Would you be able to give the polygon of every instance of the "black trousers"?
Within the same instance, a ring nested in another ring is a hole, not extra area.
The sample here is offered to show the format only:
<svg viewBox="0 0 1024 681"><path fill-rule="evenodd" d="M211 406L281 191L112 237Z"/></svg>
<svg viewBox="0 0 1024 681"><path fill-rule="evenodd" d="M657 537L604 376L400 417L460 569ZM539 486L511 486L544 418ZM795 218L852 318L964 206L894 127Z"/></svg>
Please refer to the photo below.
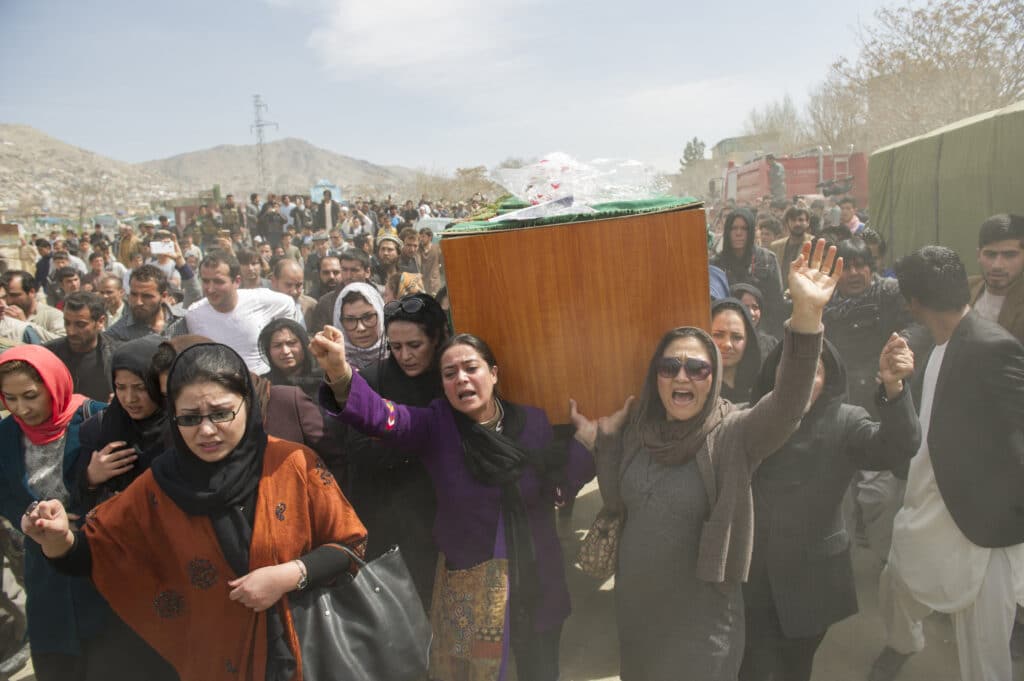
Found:
<svg viewBox="0 0 1024 681"><path fill-rule="evenodd" d="M559 667L560 639L562 626L559 625L550 631L537 633L533 632L522 641L513 639L512 651L515 657L517 678L523 681L559 681Z"/></svg>
<svg viewBox="0 0 1024 681"><path fill-rule="evenodd" d="M109 625L96 637L83 642L81 655L32 652L32 660L34 673L36 681L178 681L175 670L119 618L111 616Z"/></svg>
<svg viewBox="0 0 1024 681"><path fill-rule="evenodd" d="M749 605L745 609L746 625L746 643L739 677L740 681L810 681L814 656L826 633L804 638L788 638L783 633L775 607L754 608Z"/></svg>

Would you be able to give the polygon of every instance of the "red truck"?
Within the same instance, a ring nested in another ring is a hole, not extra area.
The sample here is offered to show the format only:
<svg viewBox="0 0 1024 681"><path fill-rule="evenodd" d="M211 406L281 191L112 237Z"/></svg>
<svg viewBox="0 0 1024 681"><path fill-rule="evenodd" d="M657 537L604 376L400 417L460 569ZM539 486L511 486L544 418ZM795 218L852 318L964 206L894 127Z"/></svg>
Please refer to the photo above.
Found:
<svg viewBox="0 0 1024 681"><path fill-rule="evenodd" d="M853 196L859 209L868 205L868 159L866 153L850 151L841 155L819 148L787 156L775 156L775 161L781 164L785 171L785 195L787 199L797 195L809 197L834 196ZM770 160L764 155L739 166L731 161L725 173L723 190L725 199L733 199L739 204L756 204L765 196L771 195L769 175Z"/></svg>

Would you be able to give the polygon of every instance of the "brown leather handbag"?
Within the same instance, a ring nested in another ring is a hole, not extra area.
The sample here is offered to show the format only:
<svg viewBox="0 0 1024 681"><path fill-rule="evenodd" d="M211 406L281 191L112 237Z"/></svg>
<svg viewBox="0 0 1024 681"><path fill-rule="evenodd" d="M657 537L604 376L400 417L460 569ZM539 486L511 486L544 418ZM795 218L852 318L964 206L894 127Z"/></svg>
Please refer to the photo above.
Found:
<svg viewBox="0 0 1024 681"><path fill-rule="evenodd" d="M576 562L583 573L600 580L604 580L614 575L616 569L619 543L624 520L623 512L604 508L599 512L586 536L581 543Z"/></svg>

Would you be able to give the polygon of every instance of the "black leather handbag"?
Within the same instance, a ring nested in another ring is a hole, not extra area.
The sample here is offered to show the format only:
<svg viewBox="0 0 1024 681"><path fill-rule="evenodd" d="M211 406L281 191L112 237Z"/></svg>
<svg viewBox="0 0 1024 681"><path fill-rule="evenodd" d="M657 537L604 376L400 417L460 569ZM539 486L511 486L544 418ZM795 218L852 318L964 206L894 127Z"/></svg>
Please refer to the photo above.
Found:
<svg viewBox="0 0 1024 681"><path fill-rule="evenodd" d="M342 547L360 567L355 577L342 577L335 586L308 589L289 594L289 604L300 645L303 681L323 681L341 679L348 681L421 681L427 678L432 631L413 581L397 546L367 564L347 548Z"/></svg>

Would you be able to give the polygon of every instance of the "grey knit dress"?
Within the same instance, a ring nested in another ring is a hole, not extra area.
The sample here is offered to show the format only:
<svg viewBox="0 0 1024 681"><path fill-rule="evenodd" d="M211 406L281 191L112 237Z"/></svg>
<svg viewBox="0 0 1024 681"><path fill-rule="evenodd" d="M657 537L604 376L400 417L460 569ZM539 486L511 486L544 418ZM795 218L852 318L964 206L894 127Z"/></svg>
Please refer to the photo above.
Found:
<svg viewBox="0 0 1024 681"><path fill-rule="evenodd" d="M739 583L713 584L696 578L697 552L703 525L709 514L709 501L695 460L676 466L665 466L654 461L647 450L640 450L624 472L620 488L628 516L620 541L615 587L621 658L621 678L625 681L736 680L744 647L744 623L742 591Z"/></svg>

